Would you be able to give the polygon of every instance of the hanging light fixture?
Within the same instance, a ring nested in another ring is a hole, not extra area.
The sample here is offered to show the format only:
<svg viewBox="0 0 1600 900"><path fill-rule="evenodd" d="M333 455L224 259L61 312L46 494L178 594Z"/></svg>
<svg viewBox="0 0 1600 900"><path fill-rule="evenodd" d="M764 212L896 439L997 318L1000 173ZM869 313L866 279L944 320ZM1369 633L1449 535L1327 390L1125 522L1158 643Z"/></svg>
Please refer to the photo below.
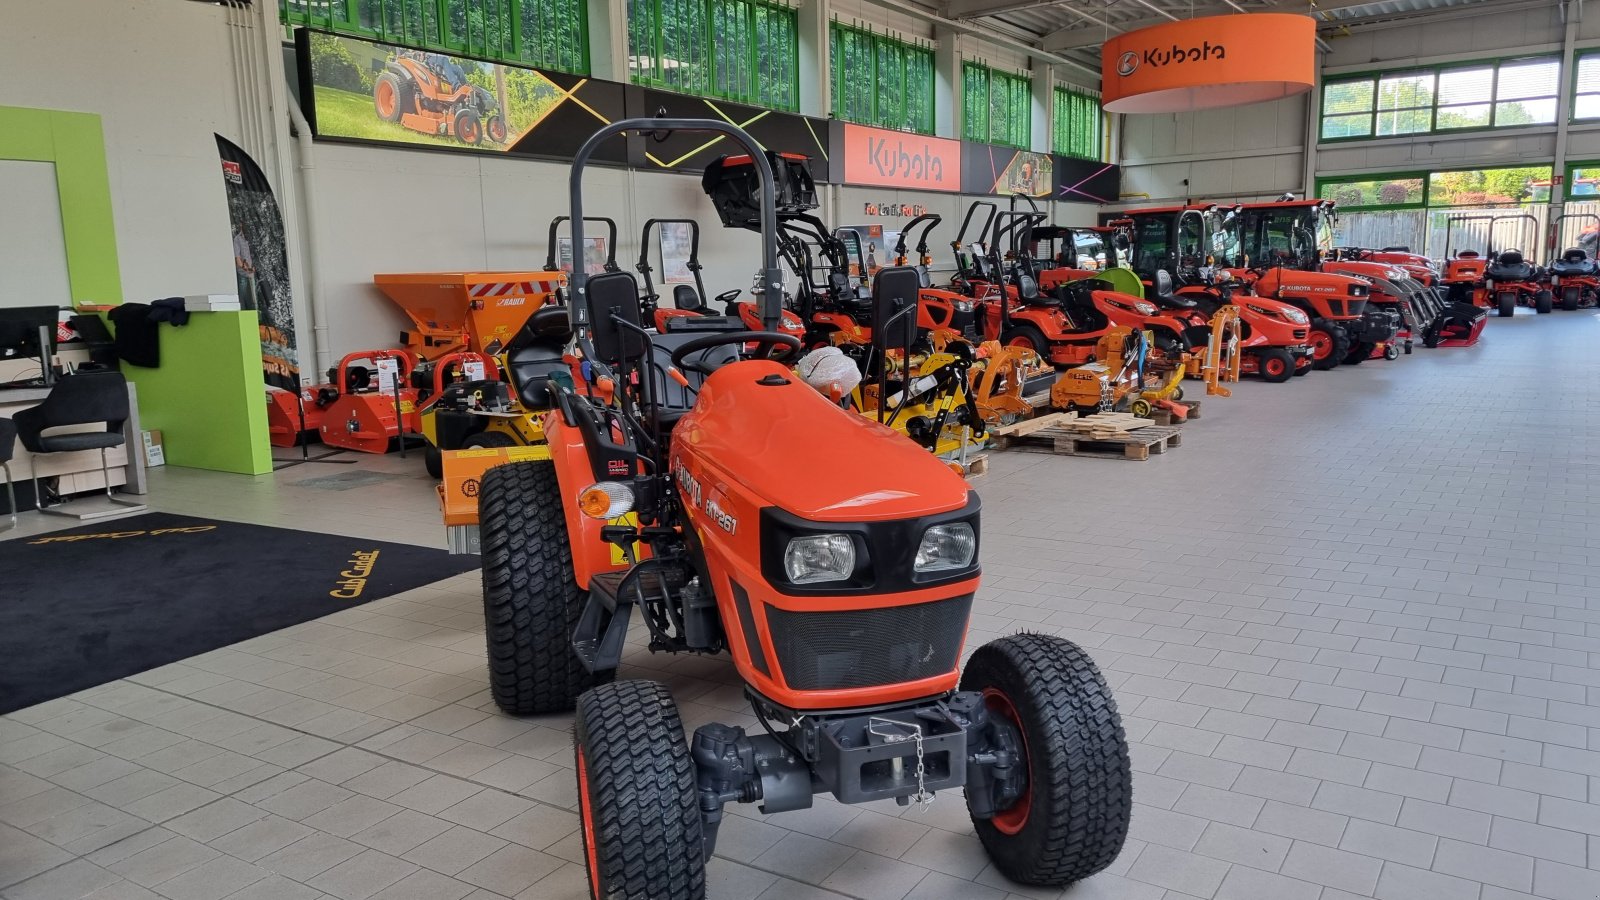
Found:
<svg viewBox="0 0 1600 900"><path fill-rule="evenodd" d="M1117 113L1170 113L1225 107L1280 99L1312 90L1315 77L1315 20L1298 14L1255 13L1196 18L1165 23L1111 37L1101 48L1103 109Z"/></svg>

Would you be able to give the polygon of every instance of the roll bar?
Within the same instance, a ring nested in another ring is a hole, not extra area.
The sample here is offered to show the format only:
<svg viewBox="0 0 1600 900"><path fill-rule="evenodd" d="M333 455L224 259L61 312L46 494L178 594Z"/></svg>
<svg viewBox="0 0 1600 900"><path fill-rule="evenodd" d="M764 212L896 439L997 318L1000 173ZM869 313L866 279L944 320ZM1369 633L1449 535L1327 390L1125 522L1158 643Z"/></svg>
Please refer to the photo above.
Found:
<svg viewBox="0 0 1600 900"><path fill-rule="evenodd" d="M609 138L631 132L663 134L677 131L719 134L730 138L750 155L752 164L760 177L759 204L760 208L762 309L761 320L766 331L780 331L784 277L778 264L775 183L773 171L760 145L744 129L715 119L662 118L630 118L607 124L585 141L574 156L569 182L570 207L575 256L583 245L584 227L582 184L583 173L598 146ZM589 324L587 286L588 274L576 264L570 280L574 298L571 313L574 330L587 331Z"/></svg>
<svg viewBox="0 0 1600 900"><path fill-rule="evenodd" d="M610 240L607 250L607 258L605 265L606 271L617 271L616 254L618 231L616 222L608 217L588 217L586 221L601 222L607 224ZM552 220L549 232L546 271L557 271L557 247L558 231L560 224L569 220L568 216L558 216ZM583 267L582 262L583 254L581 241L575 239L573 253L575 270Z"/></svg>
<svg viewBox="0 0 1600 900"><path fill-rule="evenodd" d="M942 223L942 217L935 213L925 213L914 218L902 228L893 251L897 265L904 265L907 238L919 224L924 222L928 223L922 232L916 247L916 251L919 257L918 264L922 263L921 257L926 256L928 248L927 239L933 228Z"/></svg>
<svg viewBox="0 0 1600 900"><path fill-rule="evenodd" d="M699 261L698 252L700 241L700 232L697 220L683 218L650 218L642 226L640 241L640 253L636 268L643 278L646 297L655 297L655 286L651 277L652 269L649 262L650 250L650 235L653 228L670 224L686 224L690 227L691 240L689 257L687 267L691 273L702 304L708 300L701 275L702 267Z"/></svg>

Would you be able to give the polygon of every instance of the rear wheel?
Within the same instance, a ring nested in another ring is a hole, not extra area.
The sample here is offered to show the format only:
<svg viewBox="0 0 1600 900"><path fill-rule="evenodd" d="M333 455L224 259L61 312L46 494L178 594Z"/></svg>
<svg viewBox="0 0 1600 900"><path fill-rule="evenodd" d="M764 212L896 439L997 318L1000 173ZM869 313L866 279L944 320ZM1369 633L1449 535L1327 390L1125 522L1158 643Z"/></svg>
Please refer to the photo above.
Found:
<svg viewBox="0 0 1600 900"><path fill-rule="evenodd" d="M1516 296L1514 292L1502 292L1496 295L1499 317L1510 317L1514 315L1516 304Z"/></svg>
<svg viewBox="0 0 1600 900"><path fill-rule="evenodd" d="M1087 878L1111 865L1123 847L1131 816L1132 781L1126 736L1111 691L1093 661L1078 646L1056 636L1020 633L993 641L975 650L961 678L961 690L982 692L991 714L1011 723L1021 732L1028 783L1020 800L989 818L974 818L974 827L995 867L1006 877L1023 884L1065 885Z"/></svg>
<svg viewBox="0 0 1600 900"><path fill-rule="evenodd" d="M1291 354L1286 350L1279 348L1264 348L1257 353L1258 368L1264 381L1271 383L1280 383L1288 381L1294 373L1295 362Z"/></svg>
<svg viewBox="0 0 1600 900"><path fill-rule="evenodd" d="M1049 344L1042 331L1032 324L1017 324L1008 329L1002 336L1002 343L1009 346L1032 350L1045 360L1050 360Z"/></svg>
<svg viewBox="0 0 1600 900"><path fill-rule="evenodd" d="M1322 318L1312 319L1308 337L1308 342L1312 350L1313 367L1322 370L1334 368L1348 355L1350 347L1350 338L1342 327Z"/></svg>
<svg viewBox="0 0 1600 900"><path fill-rule="evenodd" d="M442 450L429 443L424 450L424 461L425 469L431 478L438 480L443 478L442 465Z"/></svg>
<svg viewBox="0 0 1600 900"><path fill-rule="evenodd" d="M705 895L704 843L695 771L676 706L665 687L653 681L622 681L593 688L580 697L574 723L575 755L584 854L593 898L613 900L701 900Z"/></svg>
<svg viewBox="0 0 1600 900"><path fill-rule="evenodd" d="M1535 306L1537 314L1546 314L1551 312L1553 307L1553 296L1550 290L1540 290L1535 295Z"/></svg>
<svg viewBox="0 0 1600 900"><path fill-rule="evenodd" d="M1562 309L1566 311L1576 311L1579 307L1581 295L1581 288L1575 287L1568 287L1563 289L1562 300Z"/></svg>
<svg viewBox="0 0 1600 900"><path fill-rule="evenodd" d="M1359 342L1352 345L1350 352L1343 358L1343 364L1356 365L1370 358L1373 351L1376 347L1376 342Z"/></svg>
<svg viewBox="0 0 1600 900"><path fill-rule="evenodd" d="M375 113L386 122L398 122L403 114L410 108L410 86L392 72L382 72L373 84Z"/></svg>
<svg viewBox="0 0 1600 900"><path fill-rule="evenodd" d="M613 673L591 674L585 669L572 648L571 639L587 596L574 579L571 548L562 511L564 505L552 462L515 462L488 469L482 480L479 501L480 532L483 564L483 585L489 672L493 698L500 709L517 716L570 710L582 691L611 679Z"/></svg>

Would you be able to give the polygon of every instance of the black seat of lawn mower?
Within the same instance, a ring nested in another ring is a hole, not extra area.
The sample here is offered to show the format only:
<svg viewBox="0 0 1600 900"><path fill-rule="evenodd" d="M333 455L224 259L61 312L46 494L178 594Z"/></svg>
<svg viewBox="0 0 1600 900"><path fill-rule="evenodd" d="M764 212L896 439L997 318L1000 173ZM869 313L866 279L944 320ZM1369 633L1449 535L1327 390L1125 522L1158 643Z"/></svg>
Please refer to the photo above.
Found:
<svg viewBox="0 0 1600 900"><path fill-rule="evenodd" d="M546 304L534 312L507 345L506 358L512 383L521 404L528 409L547 409L554 401L548 387L549 376L568 369L563 354L572 334L568 309L562 305Z"/></svg>
<svg viewBox="0 0 1600 900"><path fill-rule="evenodd" d="M1523 281L1532 279L1535 275L1535 267L1527 263L1519 251L1512 250L1500 253L1487 269L1487 277L1497 281Z"/></svg>
<svg viewBox="0 0 1600 900"><path fill-rule="evenodd" d="M1561 259L1553 263L1550 267L1553 274L1571 276L1584 276L1600 274L1600 264L1589 258L1586 252L1580 248L1571 248L1564 252Z"/></svg>

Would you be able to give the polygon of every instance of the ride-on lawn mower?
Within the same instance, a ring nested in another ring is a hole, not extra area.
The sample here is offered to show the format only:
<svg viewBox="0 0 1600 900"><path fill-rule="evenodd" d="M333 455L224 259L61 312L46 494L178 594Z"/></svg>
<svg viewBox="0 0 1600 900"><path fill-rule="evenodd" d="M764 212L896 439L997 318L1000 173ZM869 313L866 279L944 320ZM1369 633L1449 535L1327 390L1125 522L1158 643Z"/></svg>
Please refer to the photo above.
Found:
<svg viewBox="0 0 1600 900"><path fill-rule="evenodd" d="M373 85L375 113L385 121L397 123L410 130L440 136L451 136L468 145L480 145L486 137L493 143L503 144L508 137L505 119L492 92L469 82L458 64L443 54L403 49L386 66Z"/></svg>
<svg viewBox="0 0 1600 900"><path fill-rule="evenodd" d="M1579 231L1580 242L1563 251L1559 257L1552 258L1547 270L1550 276L1550 287L1564 311L1574 311L1580 308L1600 305L1600 265L1581 244L1581 236L1600 231L1600 214L1561 214L1551 225L1552 240L1559 240L1567 230L1563 225L1566 220L1591 223Z"/></svg>
<svg viewBox="0 0 1600 900"><path fill-rule="evenodd" d="M1110 865L1124 842L1132 800L1127 742L1106 680L1083 651L1056 636L1016 634L981 646L960 673L961 647L978 581L979 501L961 477L903 437L831 402L778 360L799 351L801 340L778 331L781 289L772 168L747 133L722 121L628 119L603 127L575 153L570 183L575 240L582 237L582 175L598 144L626 132L691 131L721 133L748 148L760 185L749 201L761 222L762 332L734 323L719 332L651 335L640 325L638 289L630 273L573 274L573 325L587 375L577 387L551 382L558 403L546 426L551 460L500 465L485 472L481 493L484 594L491 689L498 706L516 716L575 709L575 766L585 864L594 898L669 900L705 897L705 870L728 802L750 802L769 814L809 806L818 791L850 803L892 799L905 805L963 786L976 831L998 871L1017 882L1059 885L1079 880ZM701 725L687 743L673 698L657 681L614 680L635 609L645 623L654 652L729 652L764 733L717 723Z"/></svg>

